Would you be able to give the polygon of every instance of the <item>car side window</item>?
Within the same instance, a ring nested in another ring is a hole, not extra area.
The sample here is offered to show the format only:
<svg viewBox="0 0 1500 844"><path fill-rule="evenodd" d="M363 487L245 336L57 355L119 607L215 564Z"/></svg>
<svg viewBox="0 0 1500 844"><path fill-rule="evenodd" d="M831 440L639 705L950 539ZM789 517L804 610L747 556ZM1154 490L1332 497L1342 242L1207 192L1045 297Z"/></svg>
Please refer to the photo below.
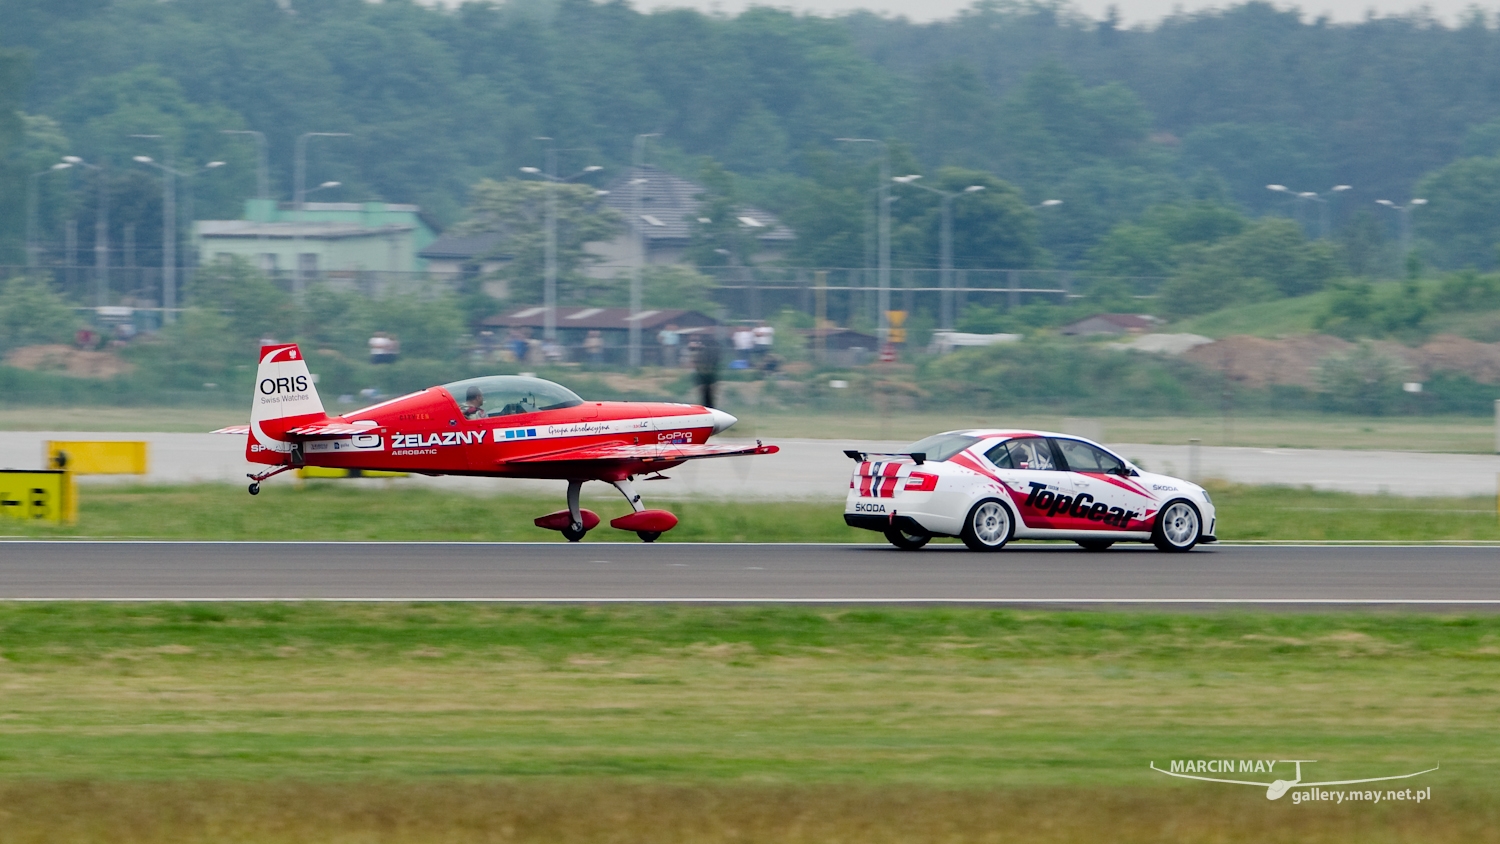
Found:
<svg viewBox="0 0 1500 844"><path fill-rule="evenodd" d="M1070 470L1075 472L1117 474L1123 473L1124 465L1120 459L1090 444L1072 440L1057 440L1056 443Z"/></svg>
<svg viewBox="0 0 1500 844"><path fill-rule="evenodd" d="M1045 438L1034 437L1012 440L1007 443L1012 468L1036 470L1054 470L1058 467L1049 443Z"/></svg>
<svg viewBox="0 0 1500 844"><path fill-rule="evenodd" d="M999 469L1010 469L1014 468L1007 443L1002 442L988 450L985 455L989 461Z"/></svg>

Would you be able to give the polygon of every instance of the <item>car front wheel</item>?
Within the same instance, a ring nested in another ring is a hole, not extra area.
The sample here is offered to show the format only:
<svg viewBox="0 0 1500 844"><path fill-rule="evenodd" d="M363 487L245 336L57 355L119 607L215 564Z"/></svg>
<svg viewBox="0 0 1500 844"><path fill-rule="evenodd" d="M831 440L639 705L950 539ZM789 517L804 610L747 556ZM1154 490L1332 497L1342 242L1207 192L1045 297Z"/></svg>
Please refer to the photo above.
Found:
<svg viewBox="0 0 1500 844"><path fill-rule="evenodd" d="M1159 513L1153 530L1152 541L1156 548L1165 552L1185 552L1191 550L1200 540L1202 533L1202 525L1200 513L1191 503L1181 499L1172 501Z"/></svg>
<svg viewBox="0 0 1500 844"><path fill-rule="evenodd" d="M979 502L970 510L961 533L961 539L971 551L997 551L1004 547L1011 537L1013 530L1013 522L1009 509L997 499L986 499Z"/></svg>

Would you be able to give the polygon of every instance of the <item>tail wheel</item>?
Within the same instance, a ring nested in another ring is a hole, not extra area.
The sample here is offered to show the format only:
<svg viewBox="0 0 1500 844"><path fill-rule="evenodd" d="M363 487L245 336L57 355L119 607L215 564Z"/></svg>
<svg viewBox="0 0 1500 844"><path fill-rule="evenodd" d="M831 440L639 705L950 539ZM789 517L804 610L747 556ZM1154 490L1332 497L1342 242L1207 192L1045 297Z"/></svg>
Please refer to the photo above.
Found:
<svg viewBox="0 0 1500 844"><path fill-rule="evenodd" d="M1008 508L997 499L986 499L975 504L966 518L961 534L961 539L971 551L997 551L1004 547L1012 536L1014 523Z"/></svg>
<svg viewBox="0 0 1500 844"><path fill-rule="evenodd" d="M1111 540L1077 540L1078 544L1087 551L1094 552L1101 552L1107 550L1115 543Z"/></svg>
<svg viewBox="0 0 1500 844"><path fill-rule="evenodd" d="M583 538L587 531L581 524L572 524L565 528L561 531L562 535L570 542L578 542Z"/></svg>
<svg viewBox="0 0 1500 844"><path fill-rule="evenodd" d="M884 532L885 538L896 548L906 551L913 551L924 547L932 538L928 535L911 533L898 528L892 528Z"/></svg>
<svg viewBox="0 0 1500 844"><path fill-rule="evenodd" d="M637 531L638 537L644 542L651 543L657 540L663 533L659 531Z"/></svg>
<svg viewBox="0 0 1500 844"><path fill-rule="evenodd" d="M1158 515L1153 529L1152 540L1157 549L1164 552L1185 552L1190 550L1200 541L1202 534L1202 525L1201 516L1196 507L1186 500L1179 499L1170 502Z"/></svg>

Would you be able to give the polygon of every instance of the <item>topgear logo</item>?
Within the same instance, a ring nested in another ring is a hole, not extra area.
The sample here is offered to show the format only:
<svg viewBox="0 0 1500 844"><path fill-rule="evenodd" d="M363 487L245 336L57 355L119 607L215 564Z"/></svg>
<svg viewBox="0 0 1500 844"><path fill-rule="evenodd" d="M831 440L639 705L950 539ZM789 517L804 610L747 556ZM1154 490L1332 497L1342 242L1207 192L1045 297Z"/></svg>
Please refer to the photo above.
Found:
<svg viewBox="0 0 1500 844"><path fill-rule="evenodd" d="M1294 805L1309 801L1358 802L1406 801L1421 802L1431 798L1431 789L1373 789L1328 791L1324 787L1363 784L1408 779L1438 770L1439 766L1413 773L1367 778L1303 783L1301 764L1313 764L1316 760L1226 759L1171 760L1165 770L1150 762L1151 770L1174 777L1226 784L1245 785L1265 788L1267 800L1276 800L1291 791ZM1244 780L1207 776L1202 774L1272 774L1277 764L1296 766L1293 779L1275 779L1269 782Z"/></svg>
<svg viewBox="0 0 1500 844"><path fill-rule="evenodd" d="M1047 511L1047 517L1053 517L1060 513L1076 518L1081 518L1111 526L1126 527L1132 518L1143 518L1144 514L1139 515L1120 507L1112 507L1102 502L1097 502L1092 495L1086 493L1070 496L1050 490L1047 484L1029 481L1030 492L1024 502L1025 506Z"/></svg>

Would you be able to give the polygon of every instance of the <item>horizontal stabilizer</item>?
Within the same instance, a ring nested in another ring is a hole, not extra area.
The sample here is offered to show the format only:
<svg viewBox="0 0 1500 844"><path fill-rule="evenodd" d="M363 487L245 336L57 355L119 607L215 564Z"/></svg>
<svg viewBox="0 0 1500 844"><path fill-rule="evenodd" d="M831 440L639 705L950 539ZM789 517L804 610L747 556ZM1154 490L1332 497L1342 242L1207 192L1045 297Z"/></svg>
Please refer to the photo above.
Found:
<svg viewBox="0 0 1500 844"><path fill-rule="evenodd" d="M352 423L318 423L288 429L285 433L299 440L327 436L345 436L370 432L377 427L373 422L364 421ZM250 425L235 425L212 431L213 434L233 434L244 435L250 433Z"/></svg>
<svg viewBox="0 0 1500 844"><path fill-rule="evenodd" d="M610 443L589 445L536 455L529 455L501 461L510 464L547 462L600 461L679 462L692 459L748 455L765 455L779 452L779 446L763 445L758 442L752 446L732 446L701 444L640 444Z"/></svg>
<svg viewBox="0 0 1500 844"><path fill-rule="evenodd" d="M353 423L333 422L319 423L291 428L286 433L299 437L342 436L368 432L377 427L376 423L369 421L361 421Z"/></svg>

